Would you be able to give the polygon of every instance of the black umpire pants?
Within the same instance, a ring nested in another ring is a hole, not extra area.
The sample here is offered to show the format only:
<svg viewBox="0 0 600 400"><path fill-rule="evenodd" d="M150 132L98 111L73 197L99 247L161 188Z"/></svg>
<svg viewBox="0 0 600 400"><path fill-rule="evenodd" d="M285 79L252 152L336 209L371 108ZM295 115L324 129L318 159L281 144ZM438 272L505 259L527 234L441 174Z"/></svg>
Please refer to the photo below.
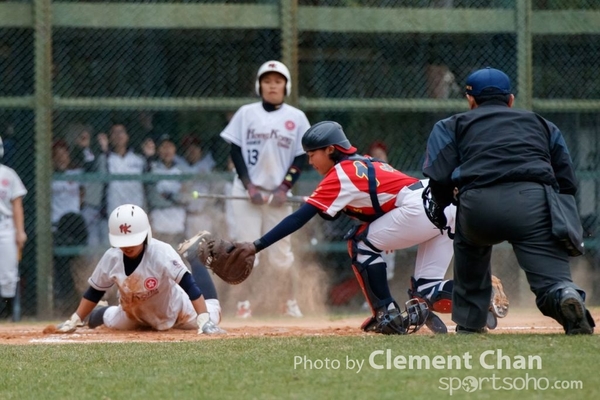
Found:
<svg viewBox="0 0 600 400"><path fill-rule="evenodd" d="M531 182L504 183L489 187L468 190L460 195L456 223L456 235L454 239L454 283L452 320L459 325L473 329L478 329L485 326L492 291L490 263L493 245L507 240L511 243L520 267L524 270L531 290L535 294L537 306L544 315L554 318L562 325L562 320L557 301L561 289L572 286L585 298L585 293L572 282L568 254L561 244L551 235L551 222L545 193L543 185Z"/></svg>

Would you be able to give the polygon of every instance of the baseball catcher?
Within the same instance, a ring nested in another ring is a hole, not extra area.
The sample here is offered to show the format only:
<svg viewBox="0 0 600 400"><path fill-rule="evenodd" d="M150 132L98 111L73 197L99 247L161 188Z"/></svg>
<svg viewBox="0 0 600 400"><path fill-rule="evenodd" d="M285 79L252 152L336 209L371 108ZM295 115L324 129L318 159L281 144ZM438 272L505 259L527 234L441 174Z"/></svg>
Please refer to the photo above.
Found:
<svg viewBox="0 0 600 400"><path fill-rule="evenodd" d="M255 247L250 243L237 243L213 237L208 231L201 231L193 237L187 240L179 245L178 251L183 257L188 258L197 256L204 265L211 270L224 281L230 284L235 285L239 284L246 280L252 271L254 263L256 251ZM196 256L192 253L196 251Z"/></svg>

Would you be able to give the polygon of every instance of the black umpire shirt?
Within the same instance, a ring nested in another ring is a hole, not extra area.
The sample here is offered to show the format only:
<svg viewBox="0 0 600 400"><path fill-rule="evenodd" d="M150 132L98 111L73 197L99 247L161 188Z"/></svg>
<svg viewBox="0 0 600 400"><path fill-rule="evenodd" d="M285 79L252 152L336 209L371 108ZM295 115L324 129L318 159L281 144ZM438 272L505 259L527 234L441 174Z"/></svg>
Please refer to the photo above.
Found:
<svg viewBox="0 0 600 400"><path fill-rule="evenodd" d="M455 186L462 192L472 188L490 186L498 183L526 181L558 186L561 193L575 194L577 190L575 176L570 156L561 132L553 123L532 112L511 108L501 101L492 100L464 113L457 114L436 123L428 140L423 173L432 180L432 195L443 205L449 204Z"/></svg>

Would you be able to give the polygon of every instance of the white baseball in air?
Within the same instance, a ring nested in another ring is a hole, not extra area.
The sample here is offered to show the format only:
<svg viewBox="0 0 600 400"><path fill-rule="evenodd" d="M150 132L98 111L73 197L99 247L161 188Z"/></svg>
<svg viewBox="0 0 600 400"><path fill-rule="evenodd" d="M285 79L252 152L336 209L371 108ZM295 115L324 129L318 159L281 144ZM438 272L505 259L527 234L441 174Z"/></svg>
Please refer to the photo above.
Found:
<svg viewBox="0 0 600 400"><path fill-rule="evenodd" d="M192 193L192 197L195 199L197 199L199 195L198 191L193 191Z"/></svg>

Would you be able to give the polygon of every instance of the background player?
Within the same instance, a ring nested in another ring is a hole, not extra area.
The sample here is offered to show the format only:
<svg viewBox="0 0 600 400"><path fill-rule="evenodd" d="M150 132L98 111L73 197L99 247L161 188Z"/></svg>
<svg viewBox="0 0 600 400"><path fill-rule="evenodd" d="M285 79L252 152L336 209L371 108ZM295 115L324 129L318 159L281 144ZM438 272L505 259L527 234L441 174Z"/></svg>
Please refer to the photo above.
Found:
<svg viewBox="0 0 600 400"><path fill-rule="evenodd" d="M232 207L237 226L230 236L239 241L250 241L268 231L284 218L292 212L291 206L285 204L288 192L296 182L305 164L305 156L301 144L302 135L310 126L308 119L302 111L284 103L285 96L291 93L292 83L288 68L280 61L269 61L261 65L256 76L255 89L262 101L242 106L233 116L220 136L231 145L231 157L237 175L234 180L231 195L236 196L248 196L249 201L232 201ZM265 252L267 263L264 257L260 259L263 271L267 266L270 270L268 282L261 281L270 291L279 290L274 297L286 301L285 308L286 314L296 317L303 316L293 295L292 268L294 259L289 238L285 238ZM238 317L247 317L251 315L249 301L238 302ZM249 297L252 284L258 283L261 279L254 279L241 287L240 298L244 294Z"/></svg>
<svg viewBox="0 0 600 400"><path fill-rule="evenodd" d="M188 329L198 329L198 333L215 334L225 333L216 325L220 320L220 307L207 303L192 276L177 253L170 245L152 238L152 232L147 215L139 206L126 204L116 208L109 217L109 242L114 248L107 250L89 279L90 287L84 294L76 311L69 319L57 327L59 332L74 332L76 328L83 325L83 321L89 315L88 327L94 328L103 324L108 328L127 330L143 327L148 327L158 330L166 330L171 328ZM115 284L118 286L120 301L118 306L101 307L95 308L106 291Z"/></svg>
<svg viewBox="0 0 600 400"><path fill-rule="evenodd" d="M17 321L20 317L14 310L15 300L19 279L18 262L27 238L24 226L24 213L22 199L28 191L15 171L1 163L4 153L3 143L0 136L0 254L2 258L0 265L0 294L3 305L12 315L13 321Z"/></svg>

